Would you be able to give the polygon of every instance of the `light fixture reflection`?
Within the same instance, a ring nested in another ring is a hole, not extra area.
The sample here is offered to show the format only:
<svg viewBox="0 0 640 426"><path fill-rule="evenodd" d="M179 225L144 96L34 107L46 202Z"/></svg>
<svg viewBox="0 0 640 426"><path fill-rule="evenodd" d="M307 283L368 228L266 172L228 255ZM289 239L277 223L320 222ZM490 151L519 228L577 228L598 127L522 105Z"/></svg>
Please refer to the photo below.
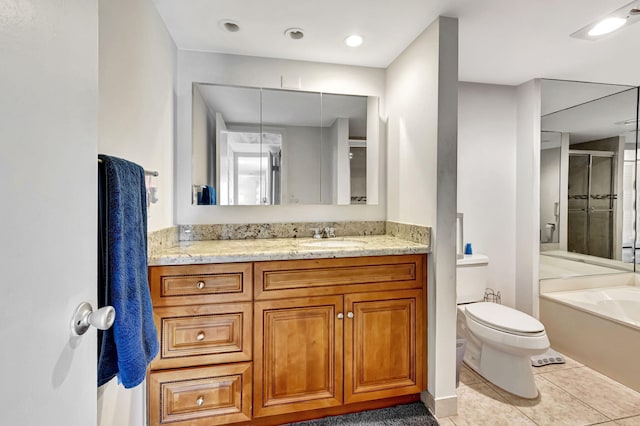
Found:
<svg viewBox="0 0 640 426"><path fill-rule="evenodd" d="M601 21L594 26L588 33L589 36L598 36L610 33L620 28L626 23L627 19L619 17L610 17Z"/></svg>

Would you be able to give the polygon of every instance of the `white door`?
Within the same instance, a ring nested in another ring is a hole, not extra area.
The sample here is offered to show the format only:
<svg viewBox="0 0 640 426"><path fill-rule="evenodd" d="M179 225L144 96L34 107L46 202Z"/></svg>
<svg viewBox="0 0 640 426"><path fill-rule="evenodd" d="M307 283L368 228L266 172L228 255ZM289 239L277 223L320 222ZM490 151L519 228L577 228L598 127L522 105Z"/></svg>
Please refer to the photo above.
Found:
<svg viewBox="0 0 640 426"><path fill-rule="evenodd" d="M41 425L88 426L96 423L96 330L92 329L79 339L70 335L70 322L74 309L80 302L88 301L95 307L96 300L97 224L97 58L97 0L42 0L20 1L0 1L0 352L0 425Z"/></svg>

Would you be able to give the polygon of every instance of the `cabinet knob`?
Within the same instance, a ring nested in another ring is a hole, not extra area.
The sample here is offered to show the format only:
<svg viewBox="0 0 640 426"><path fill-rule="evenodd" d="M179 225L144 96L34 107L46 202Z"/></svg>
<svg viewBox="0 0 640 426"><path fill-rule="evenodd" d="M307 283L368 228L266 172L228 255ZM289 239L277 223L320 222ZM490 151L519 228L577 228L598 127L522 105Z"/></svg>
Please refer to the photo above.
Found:
<svg viewBox="0 0 640 426"><path fill-rule="evenodd" d="M202 406L204 402L204 396L200 395L196 400L196 404L199 406Z"/></svg>
<svg viewBox="0 0 640 426"><path fill-rule="evenodd" d="M342 313L338 313L337 316L338 319L342 319L344 318L344 314Z"/></svg>
<svg viewBox="0 0 640 426"><path fill-rule="evenodd" d="M198 281L196 285L197 289L204 289L205 285L205 282L203 281Z"/></svg>
<svg viewBox="0 0 640 426"><path fill-rule="evenodd" d="M354 317L354 313L350 311L350 312L347 313L347 317L351 319L352 318Z"/></svg>
<svg viewBox="0 0 640 426"><path fill-rule="evenodd" d="M199 331L196 337L196 339L199 341L203 341L205 337L205 333L203 331Z"/></svg>

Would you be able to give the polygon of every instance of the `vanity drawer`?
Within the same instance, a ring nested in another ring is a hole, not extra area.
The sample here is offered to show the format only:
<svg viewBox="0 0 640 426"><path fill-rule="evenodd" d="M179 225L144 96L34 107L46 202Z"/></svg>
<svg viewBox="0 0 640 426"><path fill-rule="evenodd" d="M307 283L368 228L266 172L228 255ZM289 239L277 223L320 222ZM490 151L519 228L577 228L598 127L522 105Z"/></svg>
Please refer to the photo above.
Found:
<svg viewBox="0 0 640 426"><path fill-rule="evenodd" d="M149 268L149 278L151 295L154 307L217 303L227 302L252 301L252 263L230 263L227 264L189 265L171 266L154 266Z"/></svg>
<svg viewBox="0 0 640 426"><path fill-rule="evenodd" d="M251 398L252 366L250 362L227 365L163 371L150 373L148 377L149 424L153 426L168 423L175 425L206 426L246 421L251 420Z"/></svg>
<svg viewBox="0 0 640 426"><path fill-rule="evenodd" d="M252 354L252 302L225 304L154 308L154 318L160 341L160 350L158 355L151 363L151 369L162 369L191 366L234 362L251 360Z"/></svg>
<svg viewBox="0 0 640 426"><path fill-rule="evenodd" d="M254 292L256 301L284 297L322 296L346 293L421 288L426 280L426 255L395 255L393 256L379 256L348 258L294 260L258 262L254 264L255 287Z"/></svg>

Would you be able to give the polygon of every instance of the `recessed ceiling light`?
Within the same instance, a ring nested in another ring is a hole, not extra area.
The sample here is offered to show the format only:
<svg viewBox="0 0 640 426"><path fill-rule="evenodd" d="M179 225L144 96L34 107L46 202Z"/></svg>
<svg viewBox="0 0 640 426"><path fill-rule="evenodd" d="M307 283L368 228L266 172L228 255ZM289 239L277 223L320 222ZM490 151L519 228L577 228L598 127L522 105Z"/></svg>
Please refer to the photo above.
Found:
<svg viewBox="0 0 640 426"><path fill-rule="evenodd" d="M356 47L360 46L363 42L363 37L355 34L350 36L345 39L345 44L350 47Z"/></svg>
<svg viewBox="0 0 640 426"><path fill-rule="evenodd" d="M616 30L620 28L627 22L627 18L617 17L610 17L605 19L604 19L599 22L589 30L587 34L590 36L599 36L607 34Z"/></svg>
<svg viewBox="0 0 640 426"><path fill-rule="evenodd" d="M286 32L284 33L285 37L295 40L299 40L303 38L304 36L304 30L300 28L290 28L284 31Z"/></svg>
<svg viewBox="0 0 640 426"><path fill-rule="evenodd" d="M241 29L238 23L234 21L230 20L223 20L219 23L221 28L229 32L237 32Z"/></svg>

